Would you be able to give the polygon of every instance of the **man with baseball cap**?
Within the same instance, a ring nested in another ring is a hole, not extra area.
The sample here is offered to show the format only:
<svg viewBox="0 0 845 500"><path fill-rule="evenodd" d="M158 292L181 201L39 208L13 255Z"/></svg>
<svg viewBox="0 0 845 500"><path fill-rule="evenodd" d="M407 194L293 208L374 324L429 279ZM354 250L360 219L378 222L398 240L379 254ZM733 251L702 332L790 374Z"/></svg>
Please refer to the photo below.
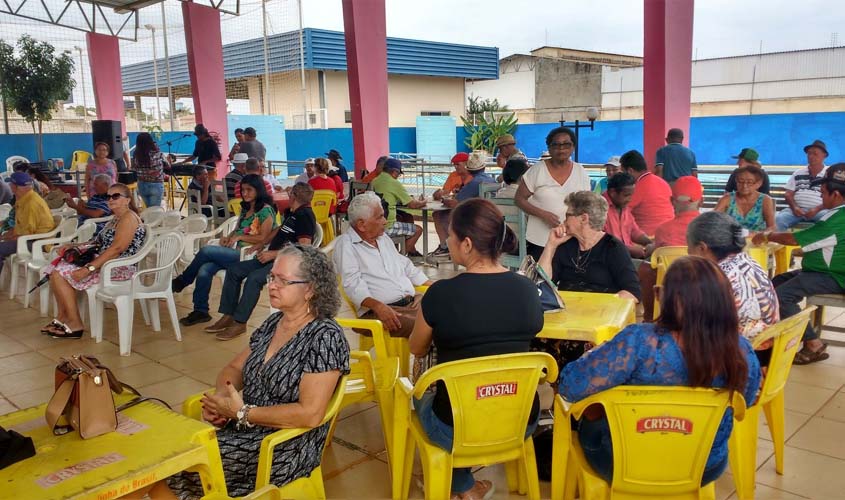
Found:
<svg viewBox="0 0 845 500"><path fill-rule="evenodd" d="M757 191L764 194L770 194L770 182L768 174L763 169L759 159L759 154L754 148L743 148L738 155L732 156L733 159L737 159L737 167L731 174L726 184L725 189L725 194L737 191L736 175L738 169L747 166L754 166L760 168L763 173L763 181L760 187Z"/></svg>
<svg viewBox="0 0 845 500"><path fill-rule="evenodd" d="M776 232L767 231L754 235L753 244L775 243L800 246L803 252L802 269L781 274L773 279L780 307L781 319L797 314L800 310L800 303L805 297L821 294L845 294L845 163L838 163L827 168L824 175L813 180L811 186L820 188L822 203L825 212L813 226L796 232ZM807 364L827 359L830 355L825 352L827 345L822 342L819 335L809 323L802 338L804 342L803 348L795 355L794 364Z"/></svg>
<svg viewBox="0 0 845 500"><path fill-rule="evenodd" d="M454 194L459 191L468 183L472 180L472 176L467 169L467 162L469 159L469 154L462 152L458 152L450 160L455 170L449 174L442 188L437 190L432 195L432 199L443 202L444 206L453 207L457 205L457 201L454 198ZM439 238L439 246L432 252L430 252L431 256L443 256L448 255L448 249L446 243L448 236L448 227L451 210L440 210L433 212L433 219L436 232Z"/></svg>
<svg viewBox="0 0 845 500"><path fill-rule="evenodd" d="M303 172L295 178L295 183L308 183L308 180L315 176L315 159L313 158L306 159Z"/></svg>
<svg viewBox="0 0 845 500"><path fill-rule="evenodd" d="M820 220L824 216L821 193L819 184L813 184L813 181L824 177L827 167L824 162L828 154L825 143L818 139L803 148L807 157L808 167L803 167L794 172L787 181L785 187L785 197L788 207L777 213L776 218L776 226L779 231L783 231L801 222L814 222Z"/></svg>
<svg viewBox="0 0 845 500"><path fill-rule="evenodd" d="M234 169L227 173L224 179L228 200L234 199L238 197L236 193L236 187L240 182L246 173L245 167L246 163L249 158L247 154L243 153L236 153L233 159Z"/></svg>
<svg viewBox="0 0 845 500"><path fill-rule="evenodd" d="M614 176L614 175L623 171L620 160L620 156L611 156L604 165L606 173L606 177L600 179L595 188L594 191L599 194L603 194L607 191L609 179Z"/></svg>
<svg viewBox="0 0 845 500"><path fill-rule="evenodd" d="M668 131L665 141L667 145L657 150L654 172L665 180L671 184L676 181L679 177L686 176L697 176L697 164L696 157L693 151L683 145L684 133L681 129L673 128Z"/></svg>
<svg viewBox="0 0 845 500"><path fill-rule="evenodd" d="M43 198L33 191L33 179L26 172L15 172L9 178L9 183L15 198L15 225L0 236L0 272L6 257L15 254L17 250L17 237L48 232L56 227L50 210Z"/></svg>
<svg viewBox="0 0 845 500"><path fill-rule="evenodd" d="M650 256L656 248L671 246L687 246L686 233L688 224L700 214L699 210L703 199L704 188L698 178L691 176L685 176L677 179L672 187L671 201L675 214L674 218L659 225L655 231L654 243L646 248L645 254ZM654 286L656 282L656 271L651 267L650 262L645 262L638 267L638 274L640 281L642 293L641 301L644 312L644 320L648 322L653 321L654 294Z"/></svg>
<svg viewBox="0 0 845 500"><path fill-rule="evenodd" d="M402 174L401 162L395 158L390 158L385 161L382 172L372 183L373 191L381 197L387 205L387 222L385 234L391 237L401 236L405 237L407 257L421 257L415 246L417 241L422 234L422 227L411 222L397 221L397 207L401 205L410 209L417 209L425 207L426 201L416 200L409 194L404 186L397 178Z"/></svg>
<svg viewBox="0 0 845 500"><path fill-rule="evenodd" d="M334 149L330 149L329 151L325 153L327 158L330 162L333 168L332 170L336 170L338 175L343 183L349 182L348 172L345 167L341 161L342 157L338 151Z"/></svg>

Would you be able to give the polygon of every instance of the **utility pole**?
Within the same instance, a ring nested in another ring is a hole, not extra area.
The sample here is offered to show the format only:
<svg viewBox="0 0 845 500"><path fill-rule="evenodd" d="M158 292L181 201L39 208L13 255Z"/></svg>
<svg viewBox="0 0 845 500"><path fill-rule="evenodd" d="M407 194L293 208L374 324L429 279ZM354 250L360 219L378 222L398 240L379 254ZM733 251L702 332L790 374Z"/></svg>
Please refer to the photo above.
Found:
<svg viewBox="0 0 845 500"><path fill-rule="evenodd" d="M151 31L152 35L153 55L154 77L157 117L157 122L160 127L161 121L161 117L160 100L158 76L157 65L157 53L155 35L156 28L150 24L146 24L145 28Z"/></svg>
<svg viewBox="0 0 845 500"><path fill-rule="evenodd" d="M85 89L85 74L83 62L82 51L81 47L75 45L74 49L78 51L79 56L80 68L80 73L82 85L82 95L84 112L83 115L83 119L87 117L87 99Z"/></svg>
<svg viewBox="0 0 845 500"><path fill-rule="evenodd" d="M175 130L174 120L175 110L175 103L173 97L171 78L171 73L169 57L167 33L167 26L165 10L165 2L161 2L162 29L164 44L164 54L165 60L166 78L168 90L168 103L170 126L171 131Z"/></svg>

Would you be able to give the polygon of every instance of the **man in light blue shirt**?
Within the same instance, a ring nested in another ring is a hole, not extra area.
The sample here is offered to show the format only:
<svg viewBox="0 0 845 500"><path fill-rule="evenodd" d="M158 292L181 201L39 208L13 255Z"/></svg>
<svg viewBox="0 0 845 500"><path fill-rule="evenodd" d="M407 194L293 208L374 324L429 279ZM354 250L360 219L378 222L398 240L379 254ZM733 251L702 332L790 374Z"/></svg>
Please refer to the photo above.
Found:
<svg viewBox="0 0 845 500"><path fill-rule="evenodd" d="M680 177L689 176L693 176L697 177L697 162L694 152L682 144L685 135L681 129L673 128L668 131L666 139L667 145L659 149L656 154L655 171L654 173L661 177L667 182L671 184Z"/></svg>

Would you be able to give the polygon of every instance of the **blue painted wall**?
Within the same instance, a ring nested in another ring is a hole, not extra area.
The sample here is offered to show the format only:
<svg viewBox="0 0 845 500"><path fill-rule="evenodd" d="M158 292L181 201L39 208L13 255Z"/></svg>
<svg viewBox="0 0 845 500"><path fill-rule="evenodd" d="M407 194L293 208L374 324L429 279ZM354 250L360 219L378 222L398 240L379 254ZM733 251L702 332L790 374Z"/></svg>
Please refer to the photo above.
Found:
<svg viewBox="0 0 845 500"><path fill-rule="evenodd" d="M736 154L744 147L753 147L759 151L763 165L798 165L807 162L802 148L817 138L826 141L830 155L827 164L845 160L845 112L837 112L691 118L691 148L695 151L700 164L731 164L735 162L729 157ZM582 129L580 136L581 145L580 160L586 163L603 163L609 156L621 154L630 149L642 150L642 120L623 120L619 121L596 122L594 131ZM351 128L321 130L286 130L287 156L293 161L322 155L332 148L339 150L348 168L354 164ZM67 166L75 149L91 151L91 134L44 134L45 158L63 157ZM545 136L557 123L518 125L515 135L519 146L529 157L538 157L545 148ZM0 161L11 155L23 155L34 161L36 157L34 137L30 134L0 135ZM390 152L416 153L416 132L414 127L390 128ZM190 154L194 144L193 137L188 137L174 143L172 152ZM463 149L465 134L462 127L455 127L455 138L458 148ZM164 133L160 145L163 151L167 151L166 140L179 138L183 133ZM130 133L130 142L134 144L137 133ZM295 176L297 169L291 168L290 174Z"/></svg>

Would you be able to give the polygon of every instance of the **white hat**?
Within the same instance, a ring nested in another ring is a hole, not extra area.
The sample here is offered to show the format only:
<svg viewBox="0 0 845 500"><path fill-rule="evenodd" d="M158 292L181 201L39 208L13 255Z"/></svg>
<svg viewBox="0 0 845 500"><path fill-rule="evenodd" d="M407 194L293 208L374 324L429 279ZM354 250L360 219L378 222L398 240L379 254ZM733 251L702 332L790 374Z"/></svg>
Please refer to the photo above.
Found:
<svg viewBox="0 0 845 500"><path fill-rule="evenodd" d="M466 167L468 171L475 171L483 169L485 167L487 152L478 150L470 152L469 158L466 163Z"/></svg>
<svg viewBox="0 0 845 500"><path fill-rule="evenodd" d="M245 153L236 153L233 158L233 163L244 163L248 160L249 156Z"/></svg>
<svg viewBox="0 0 845 500"><path fill-rule="evenodd" d="M621 167L621 165L620 156L611 156L604 165L612 165L616 167Z"/></svg>
<svg viewBox="0 0 845 500"><path fill-rule="evenodd" d="M304 165L313 164L311 165L315 164L315 158L311 157L311 158L306 159L304 163L306 164Z"/></svg>

